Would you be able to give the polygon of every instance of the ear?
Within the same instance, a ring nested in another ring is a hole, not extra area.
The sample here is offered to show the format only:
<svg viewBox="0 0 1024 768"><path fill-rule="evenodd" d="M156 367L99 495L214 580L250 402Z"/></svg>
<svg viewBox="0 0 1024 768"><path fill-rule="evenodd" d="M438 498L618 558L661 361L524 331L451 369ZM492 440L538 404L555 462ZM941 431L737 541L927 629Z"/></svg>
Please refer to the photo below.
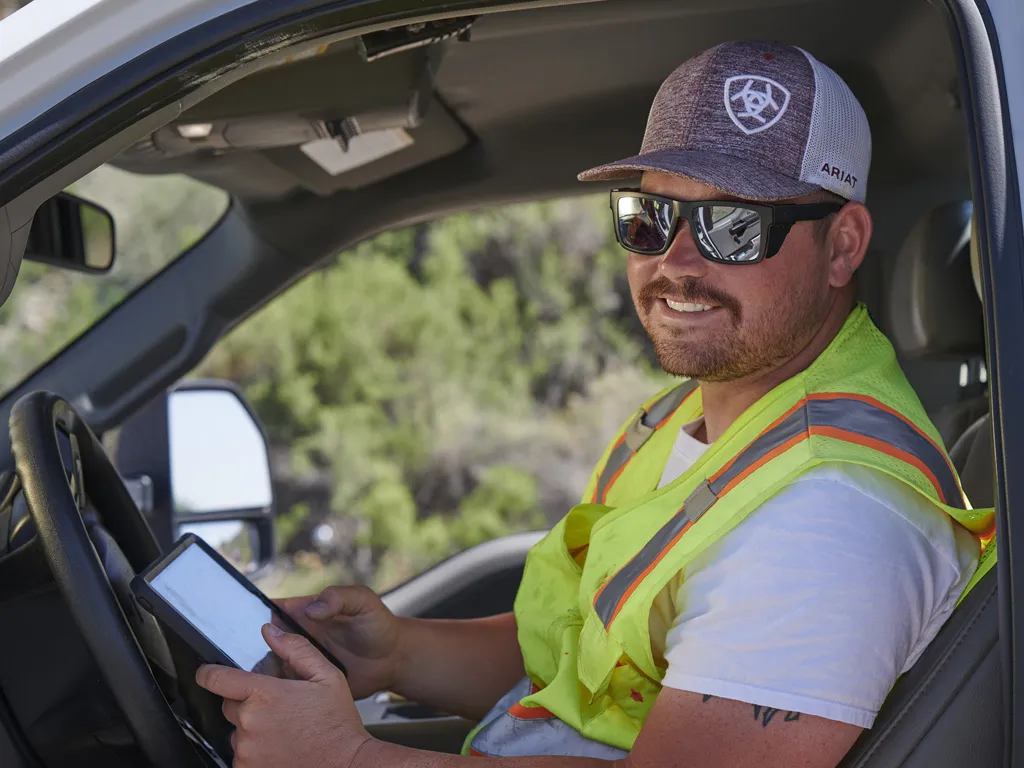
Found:
<svg viewBox="0 0 1024 768"><path fill-rule="evenodd" d="M830 253L830 285L838 288L846 286L862 263L871 240L873 225L869 210L860 202L848 202L837 214L829 230L828 241Z"/></svg>

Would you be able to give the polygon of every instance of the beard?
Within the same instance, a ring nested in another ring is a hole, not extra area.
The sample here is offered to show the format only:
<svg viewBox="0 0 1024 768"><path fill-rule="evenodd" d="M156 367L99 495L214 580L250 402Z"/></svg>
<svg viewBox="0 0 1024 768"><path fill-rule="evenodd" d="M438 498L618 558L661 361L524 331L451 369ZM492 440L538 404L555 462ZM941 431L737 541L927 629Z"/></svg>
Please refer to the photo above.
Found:
<svg viewBox="0 0 1024 768"><path fill-rule="evenodd" d="M688 277L677 283L661 276L642 288L636 298L642 324L652 341L659 364L667 373L706 382L722 382L742 379L773 368L793 356L808 343L823 322L828 311L826 298L813 290L813 280L792 288L788 293L759 312L744 311L735 298L704 283L698 278ZM722 307L728 317L716 328L682 328L659 321L651 315L656 300L667 296L674 300Z"/></svg>

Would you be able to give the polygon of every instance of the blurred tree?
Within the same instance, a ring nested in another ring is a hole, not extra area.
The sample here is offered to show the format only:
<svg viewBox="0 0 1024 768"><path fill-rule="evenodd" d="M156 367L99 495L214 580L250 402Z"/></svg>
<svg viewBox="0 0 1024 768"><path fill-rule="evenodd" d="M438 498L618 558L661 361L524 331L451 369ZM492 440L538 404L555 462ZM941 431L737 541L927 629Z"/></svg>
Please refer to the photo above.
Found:
<svg viewBox="0 0 1024 768"><path fill-rule="evenodd" d="M309 577L310 590L333 578L355 579L384 590L462 549L509 532L546 527L575 503L606 440L642 399L666 383L650 364L649 349L641 340L624 277L624 257L606 234L606 201L587 198L522 205L464 214L380 236L347 252L279 297L220 342L194 374L231 379L241 384L265 423L274 446L277 499L282 513L277 529L283 555L318 564L325 570Z"/></svg>

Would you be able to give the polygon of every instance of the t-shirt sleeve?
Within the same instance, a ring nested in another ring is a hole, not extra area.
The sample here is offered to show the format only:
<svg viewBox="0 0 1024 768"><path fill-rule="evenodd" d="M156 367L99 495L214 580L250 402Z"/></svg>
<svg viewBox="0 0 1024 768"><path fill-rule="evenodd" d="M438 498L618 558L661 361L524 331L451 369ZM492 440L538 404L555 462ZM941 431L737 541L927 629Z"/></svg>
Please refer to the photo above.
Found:
<svg viewBox="0 0 1024 768"><path fill-rule="evenodd" d="M831 470L804 475L761 506L687 568L675 598L676 617L666 639L664 686L870 727L895 679L915 661L951 611L967 578L958 555L954 531L942 512L902 485L899 512L884 495L866 492L841 472ZM908 514L906 504L919 506ZM924 518L925 527L913 524Z"/></svg>

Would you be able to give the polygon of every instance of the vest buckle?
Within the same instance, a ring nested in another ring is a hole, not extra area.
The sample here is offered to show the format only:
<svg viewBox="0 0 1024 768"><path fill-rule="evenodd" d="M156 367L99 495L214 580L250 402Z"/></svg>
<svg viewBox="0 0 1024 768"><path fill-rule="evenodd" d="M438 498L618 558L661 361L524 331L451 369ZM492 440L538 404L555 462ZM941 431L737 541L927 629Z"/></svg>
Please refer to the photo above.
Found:
<svg viewBox="0 0 1024 768"><path fill-rule="evenodd" d="M643 422L647 414L642 408L626 429L625 434L625 442L631 453L636 453L646 442L655 430Z"/></svg>
<svg viewBox="0 0 1024 768"><path fill-rule="evenodd" d="M711 488L709 483L706 479L694 490L686 500L682 508L689 520L693 523L697 522L703 515L718 499L718 498Z"/></svg>

